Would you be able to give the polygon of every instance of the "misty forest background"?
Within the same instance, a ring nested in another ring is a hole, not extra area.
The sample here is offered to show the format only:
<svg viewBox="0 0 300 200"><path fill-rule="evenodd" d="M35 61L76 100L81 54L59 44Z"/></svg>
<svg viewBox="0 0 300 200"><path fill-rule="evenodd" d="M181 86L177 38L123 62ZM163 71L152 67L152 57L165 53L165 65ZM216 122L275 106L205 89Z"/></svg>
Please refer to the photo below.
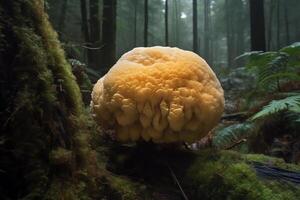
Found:
<svg viewBox="0 0 300 200"><path fill-rule="evenodd" d="M300 0L12 0L0 0L0 199L90 200L94 199L121 200L163 199L168 200L197 199L294 200L300 197L300 14ZM219 123L207 136L192 144L181 144L161 145L140 141L136 143L122 144L116 141L109 132L98 126L92 118L90 111L90 101L93 84L111 68L121 55L135 47L156 45L177 47L195 52L205 59L216 73L224 90L225 98L225 109Z"/></svg>
<svg viewBox="0 0 300 200"><path fill-rule="evenodd" d="M246 0L122 0L64 0L60 1L49 0L46 6L52 22L69 57L77 59L86 64L91 69L101 74L105 73L121 55L135 47L156 45L178 47L184 49L194 51L207 60L213 69L219 73L229 68L240 67L241 63L235 61L236 57L251 50L274 51L300 40L299 8L300 2L296 0L285 1L281 0L250 1ZM251 40L253 44L251 49Z"/></svg>

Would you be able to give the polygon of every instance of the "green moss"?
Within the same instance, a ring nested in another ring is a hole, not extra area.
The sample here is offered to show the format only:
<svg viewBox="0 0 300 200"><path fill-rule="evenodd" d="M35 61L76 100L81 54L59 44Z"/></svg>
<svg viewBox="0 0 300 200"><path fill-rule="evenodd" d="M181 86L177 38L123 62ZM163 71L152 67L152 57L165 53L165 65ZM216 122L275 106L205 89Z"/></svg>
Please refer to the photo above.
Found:
<svg viewBox="0 0 300 200"><path fill-rule="evenodd" d="M285 169L290 170L300 171L300 166L298 165L286 163L282 158L277 158L268 156L261 154L245 154L244 157L245 160L251 162L251 161L255 161L265 163L267 163L277 167Z"/></svg>
<svg viewBox="0 0 300 200"><path fill-rule="evenodd" d="M137 190L137 184L135 184L131 181L123 177L113 176L112 175L109 179L109 182L113 190L118 191L116 192L120 195L120 199L133 200L142 199L139 197L139 193Z"/></svg>
<svg viewBox="0 0 300 200"><path fill-rule="evenodd" d="M281 163L277 165L286 169L297 168L296 166L289 165L270 157L258 155L244 155L229 151L225 151L218 153L214 152L214 153L206 151L199 154L193 163L189 167L185 176L185 181L194 199L200 198L207 199L246 199L269 200L291 199L296 199L300 194L300 188L294 185L288 184L283 184L277 181L259 178L250 163L252 161L270 162L275 163Z"/></svg>
<svg viewBox="0 0 300 200"><path fill-rule="evenodd" d="M80 195L84 188L80 186L86 182L73 177L75 173L86 170L90 153L89 138L85 136L89 131L87 125L87 118L85 113L79 88L71 71L71 67L67 62L55 32L50 25L41 0L5 0L0 2L0 78L1 82L0 99L0 125L0 137L5 139L4 148L0 148L0 167L5 173L0 173L0 198L7 199L17 199L21 198L30 199L40 199L47 198L48 191L53 191L59 187L61 192L51 194L53 199L82 199ZM76 187L77 192L67 192ZM62 167L64 174L60 173Z"/></svg>
<svg viewBox="0 0 300 200"><path fill-rule="evenodd" d="M64 149L65 148L58 147L60 148L55 149L51 151L49 156L50 162L51 164L56 166L63 165L71 165L72 157L72 151Z"/></svg>

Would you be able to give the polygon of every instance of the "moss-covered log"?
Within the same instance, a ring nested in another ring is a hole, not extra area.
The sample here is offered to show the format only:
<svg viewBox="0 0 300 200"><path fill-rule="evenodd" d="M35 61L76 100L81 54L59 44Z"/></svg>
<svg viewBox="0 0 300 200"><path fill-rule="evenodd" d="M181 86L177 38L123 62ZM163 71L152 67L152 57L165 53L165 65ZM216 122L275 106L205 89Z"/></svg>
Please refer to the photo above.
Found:
<svg viewBox="0 0 300 200"><path fill-rule="evenodd" d="M41 0L1 0L0 5L0 158L0 199L36 199L49 198L56 199L65 198L74 199L82 190L77 188L80 184L73 184L75 175L80 171L84 171L86 162L86 156L89 150L86 134L86 118L79 89L73 76L69 65L66 61L56 34L49 23ZM61 186L54 185L59 181ZM68 192L72 187L77 189Z"/></svg>

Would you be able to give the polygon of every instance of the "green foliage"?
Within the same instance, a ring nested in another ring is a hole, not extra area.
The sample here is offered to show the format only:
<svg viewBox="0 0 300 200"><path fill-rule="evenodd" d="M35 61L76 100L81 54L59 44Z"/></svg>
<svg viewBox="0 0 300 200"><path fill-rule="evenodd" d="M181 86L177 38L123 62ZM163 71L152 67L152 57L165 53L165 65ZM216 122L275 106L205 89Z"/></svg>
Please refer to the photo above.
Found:
<svg viewBox="0 0 300 200"><path fill-rule="evenodd" d="M300 42L295 42L297 43L293 43L293 44L288 46L281 49L280 51L288 54L289 56L289 60L287 64L290 67L295 67L299 68L300 66Z"/></svg>
<svg viewBox="0 0 300 200"><path fill-rule="evenodd" d="M283 199L292 200L296 199L300 194L299 187L289 184L282 184L280 181L263 179L257 176L254 169L251 165L251 161L258 160L262 161L265 163L271 163L277 166L278 159L264 156L261 159L261 155L245 155L230 151L214 152L205 151L200 153L200 154L194 162L188 169L184 181L188 189L191 193L192 199L206 199L210 200L221 199L228 199L237 200L241 199L248 200L279 200ZM289 169L291 165L285 164L282 160L280 166L284 169ZM299 168L294 165L292 166L299 170Z"/></svg>
<svg viewBox="0 0 300 200"><path fill-rule="evenodd" d="M300 56L299 58L300 47L299 43L295 43L282 49L277 52L262 52L258 51L250 52L245 53L237 58L238 59L247 57L248 59L247 67L250 73L254 74L257 78L257 89L267 92L281 91L281 84L294 80L299 81L300 79L299 71L300 67Z"/></svg>
<svg viewBox="0 0 300 200"><path fill-rule="evenodd" d="M216 134L214 135L212 143L213 147L217 148L218 149L224 149L232 147L234 145L239 142L243 139L249 137L254 131L254 124L250 123L243 123L241 124L237 124L231 125L225 128L222 128L216 131Z"/></svg>
<svg viewBox="0 0 300 200"><path fill-rule="evenodd" d="M292 96L279 100L274 100L272 101L260 111L254 115L251 119L252 120L260 119L271 115L276 114L282 111L286 111L296 113L300 113L300 95L294 95L296 96Z"/></svg>
<svg viewBox="0 0 300 200"><path fill-rule="evenodd" d="M111 187L111 190L113 190L117 198L115 199L120 199L133 200L142 199L139 197L138 190L138 184L136 184L133 182L129 180L124 177L121 177L112 175L108 177L108 181ZM110 195L112 195L111 193Z"/></svg>

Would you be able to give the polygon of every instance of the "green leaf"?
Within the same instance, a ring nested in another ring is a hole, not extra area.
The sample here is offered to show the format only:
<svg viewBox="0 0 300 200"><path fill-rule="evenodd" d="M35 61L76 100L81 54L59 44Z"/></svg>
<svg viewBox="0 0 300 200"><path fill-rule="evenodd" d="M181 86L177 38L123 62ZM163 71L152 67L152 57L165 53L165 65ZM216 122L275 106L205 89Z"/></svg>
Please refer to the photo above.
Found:
<svg viewBox="0 0 300 200"><path fill-rule="evenodd" d="M237 142L245 138L246 138L253 133L254 128L254 124L250 123L243 123L241 124L235 124L222 129L218 130L213 138L212 143L213 146L218 149L225 149L233 145Z"/></svg>
<svg viewBox="0 0 300 200"><path fill-rule="evenodd" d="M278 100L274 100L272 101L260 111L253 116L252 115L251 120L254 120L266 117L280 112L286 110L292 112L300 112L300 96L299 94L295 96L291 96L284 99Z"/></svg>

